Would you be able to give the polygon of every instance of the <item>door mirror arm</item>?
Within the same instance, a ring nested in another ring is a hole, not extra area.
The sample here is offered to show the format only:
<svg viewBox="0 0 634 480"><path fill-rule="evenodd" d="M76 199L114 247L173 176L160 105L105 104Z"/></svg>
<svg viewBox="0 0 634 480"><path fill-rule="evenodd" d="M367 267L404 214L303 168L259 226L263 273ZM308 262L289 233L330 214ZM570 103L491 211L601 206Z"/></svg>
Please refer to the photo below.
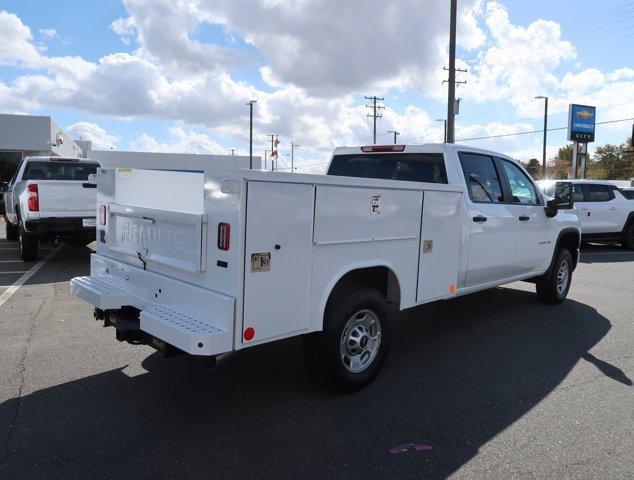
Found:
<svg viewBox="0 0 634 480"><path fill-rule="evenodd" d="M556 216L559 210L559 205L556 199L551 199L547 201L546 206L544 209L545 213L548 218L552 218Z"/></svg>

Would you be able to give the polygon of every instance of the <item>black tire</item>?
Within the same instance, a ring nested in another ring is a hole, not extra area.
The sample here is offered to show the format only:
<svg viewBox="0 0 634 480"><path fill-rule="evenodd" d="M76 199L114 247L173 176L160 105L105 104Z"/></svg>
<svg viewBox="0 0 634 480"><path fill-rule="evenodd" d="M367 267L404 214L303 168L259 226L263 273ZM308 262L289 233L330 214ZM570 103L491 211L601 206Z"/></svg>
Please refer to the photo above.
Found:
<svg viewBox="0 0 634 480"><path fill-rule="evenodd" d="M634 221L632 221L624 233L624 236L622 244L623 248L627 249L628 250L634 250Z"/></svg>
<svg viewBox="0 0 634 480"><path fill-rule="evenodd" d="M327 306L324 321L324 331L304 336L304 356L309 372L320 379L332 384L339 390L345 392L357 391L370 383L377 375L388 353L391 338L388 317L389 306L384 296L374 288L358 285L351 285L334 294ZM348 340L344 342L344 334Z"/></svg>
<svg viewBox="0 0 634 480"><path fill-rule="evenodd" d="M559 304L565 299L571 286L572 276L574 265L573 258L569 250L561 246L556 253L555 260L551 269L538 279L536 286L537 295L541 301L547 304Z"/></svg>
<svg viewBox="0 0 634 480"><path fill-rule="evenodd" d="M20 223L18 234L18 250L20 258L24 261L31 261L37 259L38 247L38 242L37 238L25 231L23 226Z"/></svg>
<svg viewBox="0 0 634 480"><path fill-rule="evenodd" d="M18 238L18 228L17 226L10 223L5 216L6 238L10 241L16 241Z"/></svg>

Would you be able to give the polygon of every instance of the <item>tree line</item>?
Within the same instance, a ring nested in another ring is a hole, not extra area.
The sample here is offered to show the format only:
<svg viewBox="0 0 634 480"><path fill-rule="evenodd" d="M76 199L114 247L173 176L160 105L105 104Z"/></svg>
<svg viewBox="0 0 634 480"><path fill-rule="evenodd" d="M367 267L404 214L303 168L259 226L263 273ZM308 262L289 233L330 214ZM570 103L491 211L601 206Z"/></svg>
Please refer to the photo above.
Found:
<svg viewBox="0 0 634 480"><path fill-rule="evenodd" d="M634 145L629 137L623 144L607 144L596 147L592 156L588 158L586 178L591 179L616 180L629 180L634 177ZM548 178L561 179L572 178L572 168L573 144L568 144L559 148L556 155L547 161L546 172ZM529 173L536 179L542 178L542 169L541 162L535 157L526 162L522 162ZM579 165L578 175L581 174Z"/></svg>

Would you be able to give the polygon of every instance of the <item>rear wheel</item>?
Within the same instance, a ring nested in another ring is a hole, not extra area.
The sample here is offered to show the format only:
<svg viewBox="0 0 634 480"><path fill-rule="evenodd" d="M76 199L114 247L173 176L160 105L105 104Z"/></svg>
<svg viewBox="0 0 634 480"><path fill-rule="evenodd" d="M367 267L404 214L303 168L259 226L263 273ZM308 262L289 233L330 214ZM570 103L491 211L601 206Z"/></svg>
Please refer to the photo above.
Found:
<svg viewBox="0 0 634 480"><path fill-rule="evenodd" d="M24 261L31 261L37 259L38 246L38 242L37 238L31 235L25 231L24 227L20 224L18 228L18 250L20 258Z"/></svg>
<svg viewBox="0 0 634 480"><path fill-rule="evenodd" d="M308 369L312 374L335 385L340 391L349 392L359 390L371 382L378 373L385 359L389 349L390 337L389 326L387 321L388 305L383 295L373 288L362 286L350 286L341 291L330 300L325 312L324 330L304 337L304 355Z"/></svg>
<svg viewBox="0 0 634 480"><path fill-rule="evenodd" d="M634 250L634 222L633 220L625 231L623 241L622 243L623 247L629 250Z"/></svg>
<svg viewBox="0 0 634 480"><path fill-rule="evenodd" d="M5 216L6 238L10 241L14 241L18 239L18 228L17 226L10 223Z"/></svg>
<svg viewBox="0 0 634 480"><path fill-rule="evenodd" d="M560 304L566 297L571 285L573 266L574 265L572 256L569 250L561 246L557 251L555 261L551 270L542 276L536 283L537 295L542 302L549 304Z"/></svg>

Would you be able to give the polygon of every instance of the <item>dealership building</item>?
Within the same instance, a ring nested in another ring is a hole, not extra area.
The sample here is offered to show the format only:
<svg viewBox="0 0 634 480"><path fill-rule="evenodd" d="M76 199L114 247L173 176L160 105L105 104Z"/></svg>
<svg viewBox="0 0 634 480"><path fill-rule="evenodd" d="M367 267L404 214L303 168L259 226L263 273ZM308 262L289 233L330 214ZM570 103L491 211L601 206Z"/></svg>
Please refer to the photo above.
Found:
<svg viewBox="0 0 634 480"><path fill-rule="evenodd" d="M104 167L122 167L156 169L193 170L216 169L242 169L249 168L249 156L176 153L144 152L93 149L91 141L78 139L73 141L51 116L43 116L0 114L0 181L6 182L10 180L21 161L24 157L36 155L81 158L88 158L99 161ZM253 168L260 169L261 158L253 156Z"/></svg>

